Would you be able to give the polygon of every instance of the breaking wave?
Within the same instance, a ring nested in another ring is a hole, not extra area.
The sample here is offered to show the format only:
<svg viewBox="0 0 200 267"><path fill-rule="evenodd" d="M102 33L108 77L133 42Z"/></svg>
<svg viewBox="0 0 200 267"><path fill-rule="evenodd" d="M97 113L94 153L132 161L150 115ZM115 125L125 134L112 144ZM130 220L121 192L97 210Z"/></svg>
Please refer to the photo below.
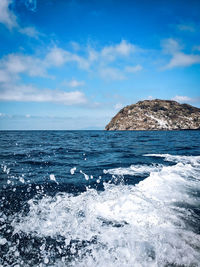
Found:
<svg viewBox="0 0 200 267"><path fill-rule="evenodd" d="M127 168L104 169L104 173L109 173L116 176L145 174L149 176L135 185L104 183L104 191L99 191L91 189L77 195L66 193L59 193L54 196L35 196L26 203L27 209L11 215L1 214L1 226L4 234L0 235L0 243L3 253L0 262L3 266L120 266L199 266L200 258L200 230L198 224L200 217L199 203L200 199L200 185L199 181L200 161L200 156L175 156L167 154L148 154L149 157L161 157L174 163L171 167L160 164L154 165L132 165Z"/></svg>

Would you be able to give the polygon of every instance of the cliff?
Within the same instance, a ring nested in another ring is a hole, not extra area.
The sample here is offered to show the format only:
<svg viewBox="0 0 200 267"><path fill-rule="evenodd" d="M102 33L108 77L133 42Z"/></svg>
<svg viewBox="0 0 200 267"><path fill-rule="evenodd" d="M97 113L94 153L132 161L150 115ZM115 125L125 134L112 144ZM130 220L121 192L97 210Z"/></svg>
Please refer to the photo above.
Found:
<svg viewBox="0 0 200 267"><path fill-rule="evenodd" d="M149 100L139 101L138 103L127 106L120 110L112 119L105 128L105 130L177 130L196 129L200 129L200 108L194 107L190 105L186 104L181 104L175 101L154 99L156 100Z"/></svg>

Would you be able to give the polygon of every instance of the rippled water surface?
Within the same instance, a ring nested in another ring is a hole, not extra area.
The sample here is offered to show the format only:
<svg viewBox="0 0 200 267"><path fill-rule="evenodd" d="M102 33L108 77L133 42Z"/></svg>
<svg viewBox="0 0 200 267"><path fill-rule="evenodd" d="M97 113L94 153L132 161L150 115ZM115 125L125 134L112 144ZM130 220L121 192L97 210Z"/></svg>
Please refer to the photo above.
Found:
<svg viewBox="0 0 200 267"><path fill-rule="evenodd" d="M0 131L0 266L96 266L134 266L138 267L187 266L195 267L200 265L200 131L141 132L69 131Z"/></svg>

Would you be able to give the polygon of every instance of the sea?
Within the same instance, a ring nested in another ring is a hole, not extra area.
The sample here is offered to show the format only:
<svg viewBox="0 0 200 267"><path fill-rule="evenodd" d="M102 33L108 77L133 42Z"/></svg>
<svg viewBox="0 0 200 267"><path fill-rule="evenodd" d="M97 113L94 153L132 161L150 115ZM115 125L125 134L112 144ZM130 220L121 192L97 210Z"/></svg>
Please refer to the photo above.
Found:
<svg viewBox="0 0 200 267"><path fill-rule="evenodd" d="M162 267L166 266L177 267L195 267L200 266L200 131L0 131L0 266L9 266L18 267L35 266L118 267Z"/></svg>

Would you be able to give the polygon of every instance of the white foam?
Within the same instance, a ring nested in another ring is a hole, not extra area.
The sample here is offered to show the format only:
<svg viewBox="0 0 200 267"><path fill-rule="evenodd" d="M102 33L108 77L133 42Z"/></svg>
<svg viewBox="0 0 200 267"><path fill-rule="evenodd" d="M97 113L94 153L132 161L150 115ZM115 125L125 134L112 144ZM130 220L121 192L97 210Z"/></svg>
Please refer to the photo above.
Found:
<svg viewBox="0 0 200 267"><path fill-rule="evenodd" d="M72 174L73 176L76 170L76 167L74 167L70 169L71 176Z"/></svg>
<svg viewBox="0 0 200 267"><path fill-rule="evenodd" d="M89 176L86 174L81 170L80 169L80 173L84 175L85 180L89 180Z"/></svg>
<svg viewBox="0 0 200 267"><path fill-rule="evenodd" d="M22 183L25 183L25 181L23 177L19 177L19 181Z"/></svg>
<svg viewBox="0 0 200 267"><path fill-rule="evenodd" d="M120 266L163 267L171 264L179 266L199 266L200 258L199 250L200 248L200 237L188 223L193 220L195 221L192 211L188 209L189 205L193 207L199 207L199 199L195 192L200 191L199 179L198 181L200 165L197 158L195 167L190 163L185 163L186 158L181 157L175 160L180 161L176 165L164 167L157 166L158 170L154 170L155 166L148 177L135 186L129 185L122 185L104 184L105 191L101 192L91 189L77 196L74 196L66 193L58 194L54 197L47 196L42 199L33 199L29 200L30 211L27 216L22 216L14 219L12 224L16 232L23 232L41 237L51 237L56 239L60 236L65 237L65 246L69 245L71 240L90 241L95 238L97 242L91 242L85 247L80 248L76 261L69 263L73 266ZM66 266L65 258L61 258L54 266ZM40 252L44 254L44 263L46 260L45 248ZM63 247L59 247L60 254L63 250Z"/></svg>
<svg viewBox="0 0 200 267"><path fill-rule="evenodd" d="M160 157L164 158L164 160L173 162L178 163L178 162L187 163L191 164L196 165L200 164L200 156L184 156L178 155L162 154L146 154L143 156L156 157Z"/></svg>
<svg viewBox="0 0 200 267"><path fill-rule="evenodd" d="M157 164L154 164L150 165L131 165L130 167L126 168L116 168L102 171L106 174L109 173L109 174L118 175L132 175L134 176L148 174L153 171L155 171L156 172L161 170L163 165Z"/></svg>
<svg viewBox="0 0 200 267"><path fill-rule="evenodd" d="M0 238L0 245L5 245L7 242L8 241L4 238Z"/></svg>
<svg viewBox="0 0 200 267"><path fill-rule="evenodd" d="M57 182L56 178L54 174L50 174L50 180L51 180L57 183Z"/></svg>
<svg viewBox="0 0 200 267"><path fill-rule="evenodd" d="M9 168L5 165L3 165L2 168L3 168L3 172L7 174L9 174L10 170L10 168Z"/></svg>

